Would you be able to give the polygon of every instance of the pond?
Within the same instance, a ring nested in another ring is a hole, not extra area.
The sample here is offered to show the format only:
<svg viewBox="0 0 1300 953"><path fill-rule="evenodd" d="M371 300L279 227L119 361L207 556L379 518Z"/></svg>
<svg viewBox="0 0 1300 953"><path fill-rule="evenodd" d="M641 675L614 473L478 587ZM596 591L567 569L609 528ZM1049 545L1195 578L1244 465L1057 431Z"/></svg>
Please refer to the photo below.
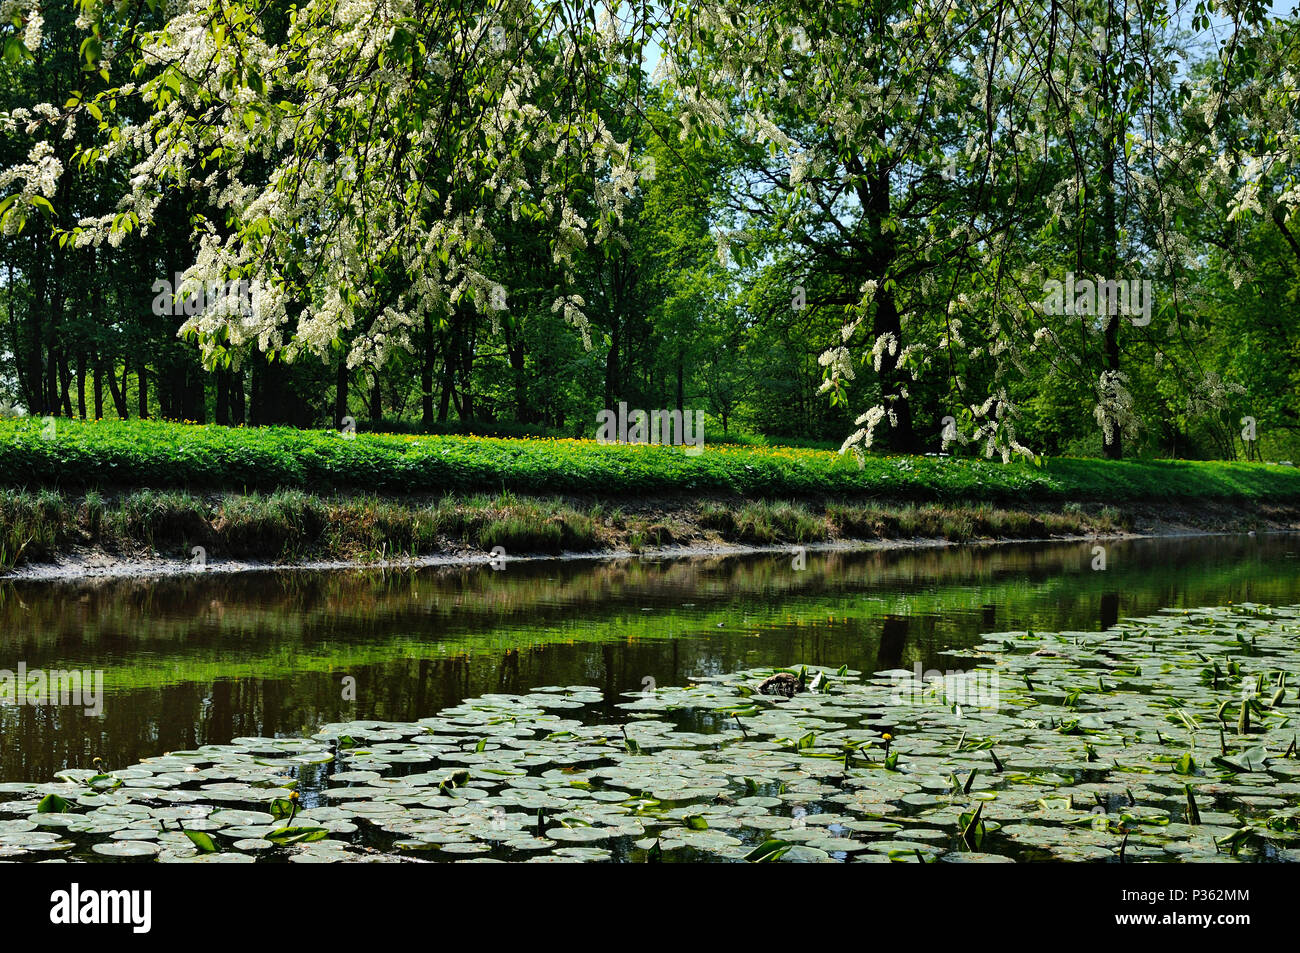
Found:
<svg viewBox="0 0 1300 953"><path fill-rule="evenodd" d="M0 584L0 670L102 670L102 713L71 705L0 706L0 852L35 858L51 849L109 857L335 859L351 855L432 859L735 859L758 852L784 859L1061 857L1178 856L1142 825L1169 825L1189 854L1290 860L1295 804L1289 764L1243 764L1233 758L1280 758L1300 675L1286 691L1295 642L1290 616L1228 606L1300 604L1300 537L1262 535L1107 542L1105 571L1093 571L1093 544L1075 543L872 550L676 560L544 561L422 570L286 571L73 583ZM1002 707L931 690L924 673L967 671L992 659L1001 667ZM817 687L787 700L754 692L771 670L790 666ZM1142 701L1178 679L1149 684L1162 657L1179 678L1180 704ZM1196 606L1225 608L1187 622L1120 623ZM1219 644L1236 626L1252 638L1236 661ZM1242 805L1277 837L1240 836ZM1201 838L1175 827L1196 809L1204 820ZM1115 745L1142 762L1124 782ZM308 833L277 836L287 812ZM36 817L34 801L54 791L48 815ZM1238 738L1238 707L1256 720ZM1228 708L1225 693L1263 700ZM192 840L216 831L215 852ZM1054 745L1050 765L1029 755ZM1213 655L1218 673L1197 682ZM900 684L916 704L898 705Z"/></svg>

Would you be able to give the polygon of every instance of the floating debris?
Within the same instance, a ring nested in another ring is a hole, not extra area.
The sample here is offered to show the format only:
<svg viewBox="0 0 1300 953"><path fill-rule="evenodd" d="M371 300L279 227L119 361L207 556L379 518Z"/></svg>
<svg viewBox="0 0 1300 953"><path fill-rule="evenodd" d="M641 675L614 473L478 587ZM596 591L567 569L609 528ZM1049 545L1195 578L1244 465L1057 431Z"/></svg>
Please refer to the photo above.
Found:
<svg viewBox="0 0 1300 953"><path fill-rule="evenodd" d="M765 679L759 686L759 692L764 695L773 695L790 697L806 691L806 671L797 676L790 672L780 671Z"/></svg>

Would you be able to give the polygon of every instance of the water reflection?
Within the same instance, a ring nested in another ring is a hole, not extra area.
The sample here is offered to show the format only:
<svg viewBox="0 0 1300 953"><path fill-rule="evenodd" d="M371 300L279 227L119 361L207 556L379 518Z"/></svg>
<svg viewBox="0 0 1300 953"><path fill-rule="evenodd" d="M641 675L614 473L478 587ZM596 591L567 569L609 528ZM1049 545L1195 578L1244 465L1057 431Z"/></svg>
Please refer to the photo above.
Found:
<svg viewBox="0 0 1300 953"><path fill-rule="evenodd" d="M640 689L648 677L660 685L681 685L694 675L801 661L869 670L961 667L961 651L987 632L1011 629L1094 630L1165 607L1242 602L1300 603L1296 538L1264 536L1110 543L1106 571L1093 572L1088 543L808 554L806 570L796 571L788 555L661 561L511 563L504 573L484 567L412 571L285 572L72 584L16 582L0 585L0 669L103 669L106 694L103 718L86 717L80 707L0 707L0 780L45 780L66 766L86 767L97 754L118 767L152 754L245 736L310 732L323 721L356 718L410 720L487 691L522 692L541 685L588 684L604 689L611 719L616 694ZM348 699L344 677L355 679L355 701Z"/></svg>

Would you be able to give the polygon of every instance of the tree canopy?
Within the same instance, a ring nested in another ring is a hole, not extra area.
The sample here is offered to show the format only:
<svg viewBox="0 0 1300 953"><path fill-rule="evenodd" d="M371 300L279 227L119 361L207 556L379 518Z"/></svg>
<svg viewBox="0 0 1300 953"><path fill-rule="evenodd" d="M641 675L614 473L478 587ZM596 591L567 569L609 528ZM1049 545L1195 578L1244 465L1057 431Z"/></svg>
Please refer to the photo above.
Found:
<svg viewBox="0 0 1300 953"><path fill-rule="evenodd" d="M591 435L599 408L706 408L716 430L825 441L862 453L874 447L990 454L1292 455L1300 417L1293 308L1300 281L1296 19L1262 3L1177 0L810 0L596 3L574 0L277 0L4 1L0 6L0 396L32 414L147 416L318 427L356 414L378 428L459 426Z"/></svg>

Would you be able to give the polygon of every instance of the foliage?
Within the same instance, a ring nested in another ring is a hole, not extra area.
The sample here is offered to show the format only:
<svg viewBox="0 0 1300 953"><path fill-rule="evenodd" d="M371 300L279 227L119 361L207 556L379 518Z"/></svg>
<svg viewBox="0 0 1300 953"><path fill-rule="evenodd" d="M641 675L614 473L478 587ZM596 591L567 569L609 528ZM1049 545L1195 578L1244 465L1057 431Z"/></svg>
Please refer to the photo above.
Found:
<svg viewBox="0 0 1300 953"><path fill-rule="evenodd" d="M352 435L287 428L232 428L140 421L122 423L59 421L53 436L39 421L0 421L0 484L10 486L112 487L343 490L394 493L501 490L532 493L579 493L625 496L659 493L726 493L752 497L798 497L813 494L862 494L898 499L965 501L1170 500L1187 499L1288 500L1300 495L1300 469L1263 464L1177 461L1103 461L1062 458L1035 465L936 456L869 456L862 467L833 451L736 445L707 446L698 456L667 445L608 445L573 439L503 439L449 436Z"/></svg>
<svg viewBox="0 0 1300 953"><path fill-rule="evenodd" d="M533 427L581 436L597 410L616 405L708 409L729 435L734 428L869 447L876 435L907 452L972 445L1002 457L1062 452L1201 457L1294 456L1300 401L1287 373L1255 355L1296 351L1293 332L1272 319L1300 290L1295 225L1300 127L1294 89L1300 46L1296 16L1272 16L1262 1L900 0L679 4L482 0L454 7L424 0L191 0L122 5L5 0L0 17L0 266L0 397L35 415L146 417L307 427L364 416L372 427ZM1151 280L1147 316L1051 310L1044 288L1069 272L1087 280ZM180 273L175 312L150 312L154 283ZM197 291L244 281L248 299L196 302ZM1260 445L1237 440L1245 417L1258 424Z"/></svg>

